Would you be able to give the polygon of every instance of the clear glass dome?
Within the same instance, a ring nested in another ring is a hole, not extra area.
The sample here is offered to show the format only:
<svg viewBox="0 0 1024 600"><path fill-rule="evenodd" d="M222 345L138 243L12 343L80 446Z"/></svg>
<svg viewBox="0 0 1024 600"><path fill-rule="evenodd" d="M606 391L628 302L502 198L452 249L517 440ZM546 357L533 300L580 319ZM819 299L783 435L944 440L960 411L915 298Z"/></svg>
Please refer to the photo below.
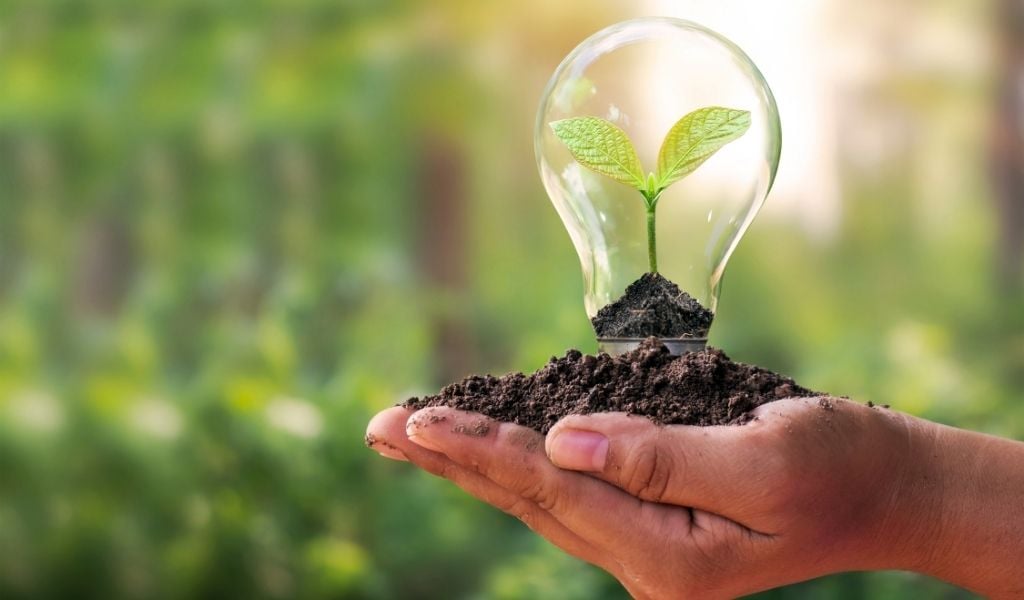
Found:
<svg viewBox="0 0 1024 600"><path fill-rule="evenodd" d="M586 311L591 318L605 305L618 299L628 285L649 270L644 202L637 190L581 166L553 131L549 123L573 117L593 116L606 119L625 131L635 147L645 173L654 170L663 137L682 116L702 107L721 106L750 111L750 128L743 136L724 147L688 176L664 191L657 205L658 271L715 312L727 261L763 203L776 174L781 145L781 132L776 102L761 73L746 54L728 39L693 22L670 18L642 18L616 24L593 35L572 51L557 68L542 97L535 130L535 149L540 173L547 191L575 245L584 275Z"/></svg>

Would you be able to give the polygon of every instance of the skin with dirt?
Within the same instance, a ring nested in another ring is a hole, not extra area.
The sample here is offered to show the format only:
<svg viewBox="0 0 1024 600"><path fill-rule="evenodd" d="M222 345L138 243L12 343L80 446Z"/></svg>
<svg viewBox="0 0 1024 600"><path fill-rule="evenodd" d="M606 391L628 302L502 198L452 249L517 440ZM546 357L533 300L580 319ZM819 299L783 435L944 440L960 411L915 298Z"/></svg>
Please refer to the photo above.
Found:
<svg viewBox="0 0 1024 600"><path fill-rule="evenodd" d="M591 321L598 338L628 337L641 338L650 336L666 338L694 337L705 338L713 320L712 313L674 283L657 273L646 273L626 288L624 295L614 302L603 307Z"/></svg>
<svg viewBox="0 0 1024 600"><path fill-rule="evenodd" d="M623 412L647 417L660 424L712 425L741 424L750 420L750 412L760 405L784 398L822 396L798 385L791 379L758 367L734 362L722 351L713 348L674 357L657 338L649 338L633 351L614 358L604 353L594 357L570 349L563 358L552 358L547 365L531 375L514 373L503 376L472 376L442 389L439 394L405 401L404 406L416 410L430 406L446 406L482 414L500 421L511 422L545 433L564 415L604 412Z"/></svg>

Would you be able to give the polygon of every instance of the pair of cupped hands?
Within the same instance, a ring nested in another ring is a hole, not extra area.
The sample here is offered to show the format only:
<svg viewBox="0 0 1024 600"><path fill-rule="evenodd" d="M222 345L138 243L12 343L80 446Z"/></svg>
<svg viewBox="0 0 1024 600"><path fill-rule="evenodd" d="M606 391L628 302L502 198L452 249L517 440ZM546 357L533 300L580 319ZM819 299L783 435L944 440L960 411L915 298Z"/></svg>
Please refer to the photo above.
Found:
<svg viewBox="0 0 1024 600"><path fill-rule="evenodd" d="M992 596L1024 597L1024 557L1007 561L1005 552L1020 552L1024 526L1000 524L997 511L980 521L973 514L991 479L1003 477L997 467L1024 474L1024 445L942 426L893 411L833 398L786 399L758 407L748 424L710 427L658 425L645 418L612 413L565 417L544 436L530 429L449 408L433 407L414 412L398 406L380 412L368 425L367 444L385 457L408 462L451 481L470 494L514 516L562 550L612 573L635 598L728 598L836 572L855 570L904 569L934 575ZM1023 489L1007 486L989 498L1024 507ZM1004 457L982 469L988 453ZM1006 534L1009 546L996 544L999 530Z"/></svg>

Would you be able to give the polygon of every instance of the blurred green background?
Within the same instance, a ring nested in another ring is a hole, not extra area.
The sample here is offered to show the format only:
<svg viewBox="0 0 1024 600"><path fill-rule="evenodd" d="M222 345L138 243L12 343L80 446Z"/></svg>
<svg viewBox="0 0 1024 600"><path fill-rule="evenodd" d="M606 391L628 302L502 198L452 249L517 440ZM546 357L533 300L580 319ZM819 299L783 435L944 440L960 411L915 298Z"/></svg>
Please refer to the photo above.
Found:
<svg viewBox="0 0 1024 600"><path fill-rule="evenodd" d="M696 18L745 46L777 91L786 133L779 186L732 261L711 341L738 359L783 371L810 387L1005 436L1024 437L1024 303L1021 296L1024 198L1024 40L1020 3L1013 0L717 1L674 2L313 0L94 2L0 2L0 598L623 598L615 580L548 547L518 523L426 474L379 458L363 447L364 426L374 411L472 372L531 370L572 345L593 352L576 255L535 174L531 137L535 107L547 77L570 49L595 30L623 18L660 13ZM938 582L905 573L845 574L763 594L763 598L960 598L967 594Z"/></svg>

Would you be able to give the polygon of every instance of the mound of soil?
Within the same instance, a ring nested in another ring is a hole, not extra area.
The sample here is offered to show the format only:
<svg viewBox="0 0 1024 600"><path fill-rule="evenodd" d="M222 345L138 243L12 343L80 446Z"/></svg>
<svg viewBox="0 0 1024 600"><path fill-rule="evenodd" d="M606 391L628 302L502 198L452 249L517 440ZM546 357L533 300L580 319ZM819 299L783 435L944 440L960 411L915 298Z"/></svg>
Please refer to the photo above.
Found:
<svg viewBox="0 0 1024 600"><path fill-rule="evenodd" d="M614 358L604 353L594 357L570 349L563 358L552 358L547 365L531 375L515 373L500 377L472 376L443 388L439 394L406 401L403 406L415 410L430 406L447 406L483 414L497 420L516 423L546 433L558 420L567 415L603 412L622 412L645 416L661 424L717 425L745 423L750 420L750 411L763 404L785 398L823 395L799 386L791 379L761 368L734 362L722 351L711 348L674 357L661 342L651 336L633 351Z"/></svg>
<svg viewBox="0 0 1024 600"><path fill-rule="evenodd" d="M600 309L591 322L599 338L618 337L644 338L650 336L665 338L694 337L705 338L713 319L712 313L674 283L657 273L646 273L628 287L622 297Z"/></svg>

